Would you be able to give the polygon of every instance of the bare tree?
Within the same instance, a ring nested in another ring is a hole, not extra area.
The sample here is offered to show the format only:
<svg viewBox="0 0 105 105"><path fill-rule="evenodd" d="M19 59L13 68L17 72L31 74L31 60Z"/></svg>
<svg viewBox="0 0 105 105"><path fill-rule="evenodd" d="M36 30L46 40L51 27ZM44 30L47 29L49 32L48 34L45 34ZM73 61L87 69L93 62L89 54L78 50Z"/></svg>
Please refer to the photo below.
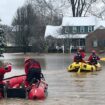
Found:
<svg viewBox="0 0 105 105"><path fill-rule="evenodd" d="M4 48L6 44L6 40L5 39L3 27L0 26L0 56L2 56L3 51L4 53Z"/></svg>
<svg viewBox="0 0 105 105"><path fill-rule="evenodd" d="M62 9L66 3L66 1L64 0L58 0L60 1L54 0L27 0L28 4L30 1L30 4L31 2L37 15L41 18L42 18L42 19L44 23L44 24L59 25L58 23L61 23L59 22L60 18L59 19L60 16L59 15L62 11ZM57 21L58 19L58 22Z"/></svg>
<svg viewBox="0 0 105 105"><path fill-rule="evenodd" d="M30 4L28 5L27 5L18 9L17 12L17 14L13 21L13 25L18 28L15 29L17 29L16 32L16 40L15 38L17 45L22 46L24 48L24 52L27 52L27 47L29 46L30 40L30 39L33 35L32 29L34 28L32 28L36 18L34 14L34 12Z"/></svg>
<svg viewBox="0 0 105 105"><path fill-rule="evenodd" d="M78 17L85 16L91 7L91 5L97 1L98 0L68 0L71 5L72 11L73 18L74 17Z"/></svg>
<svg viewBox="0 0 105 105"><path fill-rule="evenodd" d="M103 3L103 7L102 5L100 12L98 8L98 11L97 16L103 19L105 19L105 0L100 0L102 1L101 4Z"/></svg>

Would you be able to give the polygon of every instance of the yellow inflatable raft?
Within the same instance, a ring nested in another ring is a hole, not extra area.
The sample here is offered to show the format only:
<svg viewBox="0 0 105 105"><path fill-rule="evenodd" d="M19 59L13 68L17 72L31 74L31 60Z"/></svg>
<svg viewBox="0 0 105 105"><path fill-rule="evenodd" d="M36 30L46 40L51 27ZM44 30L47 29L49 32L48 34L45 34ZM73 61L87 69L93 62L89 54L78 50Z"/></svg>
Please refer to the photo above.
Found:
<svg viewBox="0 0 105 105"><path fill-rule="evenodd" d="M90 72L97 71L101 70L101 66L100 63L99 63L95 65L91 65L87 63L80 62L76 63L78 62L74 62L67 67L68 72Z"/></svg>

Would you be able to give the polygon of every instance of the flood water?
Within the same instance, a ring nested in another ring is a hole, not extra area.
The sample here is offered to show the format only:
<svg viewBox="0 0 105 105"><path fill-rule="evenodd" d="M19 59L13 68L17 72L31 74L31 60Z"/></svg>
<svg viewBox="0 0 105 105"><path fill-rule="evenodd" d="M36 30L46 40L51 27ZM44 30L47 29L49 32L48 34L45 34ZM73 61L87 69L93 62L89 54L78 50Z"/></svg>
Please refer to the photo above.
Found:
<svg viewBox="0 0 105 105"><path fill-rule="evenodd" d="M105 62L100 62L102 65L102 70L100 71L89 73L80 73L82 74L71 73L67 72L66 68L72 61L73 55L67 54L31 54L31 56L40 62L42 67L42 71L49 86L48 89L48 97L44 100L35 100L17 99L4 99L0 100L0 105L105 105L105 66ZM11 76L24 74L24 65L23 67L24 61L24 54L20 53L18 55L18 53L16 54L4 54L4 58L0 58L0 61L5 62L11 62L13 67L12 72L9 73L5 75L5 79L7 77L11 77Z"/></svg>

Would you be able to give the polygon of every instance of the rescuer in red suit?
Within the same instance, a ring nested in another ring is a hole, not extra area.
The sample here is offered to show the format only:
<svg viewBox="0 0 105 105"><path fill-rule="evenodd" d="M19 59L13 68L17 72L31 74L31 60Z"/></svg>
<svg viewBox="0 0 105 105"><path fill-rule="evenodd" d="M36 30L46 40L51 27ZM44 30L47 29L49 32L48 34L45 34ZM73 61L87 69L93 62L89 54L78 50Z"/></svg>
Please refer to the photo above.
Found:
<svg viewBox="0 0 105 105"><path fill-rule="evenodd" d="M90 55L88 59L89 63L93 65L97 64L97 61L100 60L99 56L96 55L96 51L94 50L92 50L92 54Z"/></svg>
<svg viewBox="0 0 105 105"><path fill-rule="evenodd" d="M74 57L74 62L81 62L85 63L86 62L82 59L85 58L86 55L82 48L79 48L77 51L76 55Z"/></svg>
<svg viewBox="0 0 105 105"><path fill-rule="evenodd" d="M86 55L82 48L79 48L78 51L79 52L81 53L82 58L85 58Z"/></svg>
<svg viewBox="0 0 105 105"><path fill-rule="evenodd" d="M31 85L31 84L33 80L34 78L36 83L37 82L41 80L41 73L42 75L41 71L41 67L39 62L29 57L26 57L25 59L24 66L26 75L26 79L25 84L27 86Z"/></svg>
<svg viewBox="0 0 105 105"><path fill-rule="evenodd" d="M4 85L5 85L3 81L4 77L4 74L11 71L12 67L13 66L9 63L6 63L1 66L3 67L0 67L0 99L3 95Z"/></svg>

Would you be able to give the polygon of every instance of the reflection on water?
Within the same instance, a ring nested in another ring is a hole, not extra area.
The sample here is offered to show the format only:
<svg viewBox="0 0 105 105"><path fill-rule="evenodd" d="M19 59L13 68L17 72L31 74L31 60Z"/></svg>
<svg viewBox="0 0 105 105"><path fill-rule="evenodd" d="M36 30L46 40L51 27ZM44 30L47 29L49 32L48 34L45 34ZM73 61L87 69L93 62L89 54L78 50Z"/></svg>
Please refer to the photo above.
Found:
<svg viewBox="0 0 105 105"><path fill-rule="evenodd" d="M105 105L105 100L104 102L105 96L105 69L104 62L101 62L103 67L102 71L90 73L82 73L78 74L74 73L68 73L66 69L66 68L72 61L73 55L63 54L42 54L38 55L34 54L31 54L31 56L40 62L42 67L42 70L49 85L48 91L48 95L47 99L43 100L37 100L31 101L33 100L19 99L5 99L0 101L1 104L4 105L90 105L88 104L95 105ZM24 72L24 65L23 67L24 61L24 54L20 54L22 53L18 54L4 54L5 58L0 61L7 62L11 62L13 66L13 69L11 73L6 74L5 78L6 77L10 77L8 76L23 74Z"/></svg>

